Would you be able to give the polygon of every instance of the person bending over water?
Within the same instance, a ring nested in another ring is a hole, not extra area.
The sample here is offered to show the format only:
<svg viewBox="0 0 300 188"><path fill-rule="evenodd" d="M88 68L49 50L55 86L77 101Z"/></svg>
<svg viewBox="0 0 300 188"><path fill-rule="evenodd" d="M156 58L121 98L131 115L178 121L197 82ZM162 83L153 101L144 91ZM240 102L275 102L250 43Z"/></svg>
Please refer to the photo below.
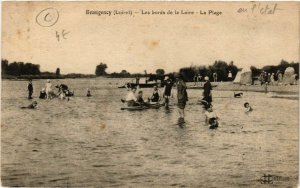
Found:
<svg viewBox="0 0 300 188"><path fill-rule="evenodd" d="M37 105L37 102L35 101L33 101L32 104L29 105L25 107L20 107L23 109L35 109Z"/></svg>
<svg viewBox="0 0 300 188"><path fill-rule="evenodd" d="M247 112L245 113L253 111L253 109L247 101L245 104L244 102L244 107L246 108L245 112Z"/></svg>
<svg viewBox="0 0 300 188"><path fill-rule="evenodd" d="M209 128L212 129L217 128L218 126L218 122L217 120L219 119L216 114L213 110L212 105L208 105L206 110L205 113L206 119L206 123L210 124L209 125Z"/></svg>
<svg viewBox="0 0 300 188"><path fill-rule="evenodd" d="M47 97L46 93L45 88L42 88L41 92L40 90L40 94L39 98L42 99L46 99Z"/></svg>

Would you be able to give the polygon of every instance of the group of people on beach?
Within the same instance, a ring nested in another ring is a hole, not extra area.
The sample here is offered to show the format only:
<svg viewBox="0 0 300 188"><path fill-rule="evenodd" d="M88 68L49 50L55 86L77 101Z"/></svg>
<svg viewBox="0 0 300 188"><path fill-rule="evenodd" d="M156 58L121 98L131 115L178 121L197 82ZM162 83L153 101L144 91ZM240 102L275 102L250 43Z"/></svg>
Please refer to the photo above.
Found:
<svg viewBox="0 0 300 188"><path fill-rule="evenodd" d="M193 79L194 81L194 86L198 86L198 85L202 86L203 77L204 78L204 82L205 80L206 75L205 77L204 77L199 73L200 74L195 74ZM218 80L218 76L217 72L213 72L212 76L213 80L213 82L217 82ZM233 76L231 71L229 69L228 73L227 78L228 81L232 81Z"/></svg>
<svg viewBox="0 0 300 188"><path fill-rule="evenodd" d="M279 70L278 69L276 73L272 72L269 72L269 73L265 71L262 71L258 79L259 80L261 85L265 84L266 85L281 85L283 82L283 73ZM297 74L293 74L292 76L292 80L294 80L294 83L291 84L296 84L297 79L298 81L298 76Z"/></svg>

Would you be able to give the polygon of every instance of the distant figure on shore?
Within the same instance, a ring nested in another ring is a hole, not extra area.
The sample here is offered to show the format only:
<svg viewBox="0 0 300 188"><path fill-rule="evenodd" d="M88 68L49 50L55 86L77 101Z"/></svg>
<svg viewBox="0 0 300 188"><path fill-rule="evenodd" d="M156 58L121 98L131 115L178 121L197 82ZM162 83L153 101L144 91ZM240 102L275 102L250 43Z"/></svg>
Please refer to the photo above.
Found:
<svg viewBox="0 0 300 188"><path fill-rule="evenodd" d="M160 94L157 86L154 86L153 89L154 89L151 97L148 99L150 103L151 102L156 103L160 101Z"/></svg>
<svg viewBox="0 0 300 188"><path fill-rule="evenodd" d="M91 89L87 89L87 95L85 96L90 97L92 96L90 90Z"/></svg>
<svg viewBox="0 0 300 188"><path fill-rule="evenodd" d="M169 100L171 96L171 92L173 85L173 84L172 80L168 77L167 76L166 82L164 87L163 96L164 100L165 98L165 107L168 108L169 106Z"/></svg>
<svg viewBox="0 0 300 188"><path fill-rule="evenodd" d="M47 98L47 94L46 93L45 88L42 88L41 92L40 90L40 94L39 98L42 99L46 99Z"/></svg>
<svg viewBox="0 0 300 188"><path fill-rule="evenodd" d="M243 93L239 92L241 93L235 93L234 91L234 97L237 98L241 98L243 95Z"/></svg>
<svg viewBox="0 0 300 188"><path fill-rule="evenodd" d="M214 71L213 76L214 82L217 82L217 73L215 72Z"/></svg>
<svg viewBox="0 0 300 188"><path fill-rule="evenodd" d="M278 70L276 74L277 76L277 80L278 84L281 84L282 82L283 76L280 70Z"/></svg>
<svg viewBox="0 0 300 188"><path fill-rule="evenodd" d="M203 99L201 100L205 100L208 104L211 104L212 100L212 94L211 89L212 91L212 86L209 80L209 77L205 76L207 77L204 78L206 82L205 83L203 87L204 91L203 92Z"/></svg>
<svg viewBox="0 0 300 188"><path fill-rule="evenodd" d="M33 101L32 104L29 105L25 107L20 107L23 109L35 109L37 105L37 102L35 101Z"/></svg>
<svg viewBox="0 0 300 188"><path fill-rule="evenodd" d="M52 84L50 80L51 79L48 79L46 85L45 84L46 88L46 91L47 99L49 99L53 98Z"/></svg>
<svg viewBox="0 0 300 188"><path fill-rule="evenodd" d="M232 75L231 71L229 71L228 76L228 81L232 81Z"/></svg>
<svg viewBox="0 0 300 188"><path fill-rule="evenodd" d="M201 74L198 74L197 78L198 76L198 79L199 85L202 86L201 80L202 82L202 78Z"/></svg>
<svg viewBox="0 0 300 188"><path fill-rule="evenodd" d="M138 77L136 77L136 85L139 85L140 78Z"/></svg>
<svg viewBox="0 0 300 188"><path fill-rule="evenodd" d="M245 112L249 112L253 111L253 110L249 103L247 102L245 103L244 104L245 109L246 108Z"/></svg>
<svg viewBox="0 0 300 188"><path fill-rule="evenodd" d="M263 85L265 82L264 75L264 71L262 72L261 73L259 77L260 84Z"/></svg>
<svg viewBox="0 0 300 188"><path fill-rule="evenodd" d="M275 74L273 72L270 77L270 85L274 85L275 83Z"/></svg>
<svg viewBox="0 0 300 188"><path fill-rule="evenodd" d="M198 78L197 74L195 74L193 79L194 81L194 86L198 85L197 78L198 80Z"/></svg>
<svg viewBox="0 0 300 188"><path fill-rule="evenodd" d="M32 99L33 90L33 86L32 81L30 78L27 86L28 90L28 99Z"/></svg>
<svg viewBox="0 0 300 188"><path fill-rule="evenodd" d="M217 114L213 111L212 105L208 105L206 108L205 114L206 118L205 122L206 120L206 124L207 123L209 124L209 128L212 129L214 129L218 127L218 118Z"/></svg>
<svg viewBox="0 0 300 188"><path fill-rule="evenodd" d="M177 86L177 90L178 108L179 116L178 122L180 125L184 123L184 111L186 104L187 100L188 102L187 88L187 87L184 81L183 82L183 78L182 74L180 74L177 76L177 80L176 84Z"/></svg>

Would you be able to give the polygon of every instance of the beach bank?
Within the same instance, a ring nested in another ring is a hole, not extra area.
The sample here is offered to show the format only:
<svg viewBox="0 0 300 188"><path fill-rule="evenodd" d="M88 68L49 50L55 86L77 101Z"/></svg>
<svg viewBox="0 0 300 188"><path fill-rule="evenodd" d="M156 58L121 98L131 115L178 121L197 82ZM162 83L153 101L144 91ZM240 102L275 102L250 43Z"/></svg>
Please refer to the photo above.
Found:
<svg viewBox="0 0 300 188"><path fill-rule="evenodd" d="M263 85L245 85L235 84L231 82L211 82L214 87L213 86L213 90L224 91L244 91L261 92L265 92L265 86ZM281 85L275 86L269 85L267 89L268 92L272 92L289 93L299 93L299 85ZM187 85L188 89L201 89L199 88L205 84L203 83L201 83L200 87L196 87L193 82L188 82Z"/></svg>

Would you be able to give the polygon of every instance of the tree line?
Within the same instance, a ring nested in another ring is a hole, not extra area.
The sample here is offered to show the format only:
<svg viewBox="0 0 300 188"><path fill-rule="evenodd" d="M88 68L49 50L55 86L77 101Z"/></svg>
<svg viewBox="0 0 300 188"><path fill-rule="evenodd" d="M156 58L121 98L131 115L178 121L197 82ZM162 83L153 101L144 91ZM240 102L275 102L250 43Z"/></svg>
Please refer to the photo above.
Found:
<svg viewBox="0 0 300 188"><path fill-rule="evenodd" d="M213 74L216 73L217 77L217 81L232 81L228 79L228 76L229 70L232 74L232 78L230 79L234 79L239 69L236 65L235 67L233 60L229 63L226 62L221 60L218 60L214 62L213 65L205 66L194 66L186 67L179 69L179 73L181 73L187 82L188 81L194 81L194 77L199 75L203 78L202 79L206 76L209 77L210 80L213 80Z"/></svg>
<svg viewBox="0 0 300 188"><path fill-rule="evenodd" d="M1 64L2 72L2 76L3 74L16 76L25 75L37 75L41 74L40 69L40 65L29 63L19 62L15 62L9 63L8 60L4 59L3 58Z"/></svg>

